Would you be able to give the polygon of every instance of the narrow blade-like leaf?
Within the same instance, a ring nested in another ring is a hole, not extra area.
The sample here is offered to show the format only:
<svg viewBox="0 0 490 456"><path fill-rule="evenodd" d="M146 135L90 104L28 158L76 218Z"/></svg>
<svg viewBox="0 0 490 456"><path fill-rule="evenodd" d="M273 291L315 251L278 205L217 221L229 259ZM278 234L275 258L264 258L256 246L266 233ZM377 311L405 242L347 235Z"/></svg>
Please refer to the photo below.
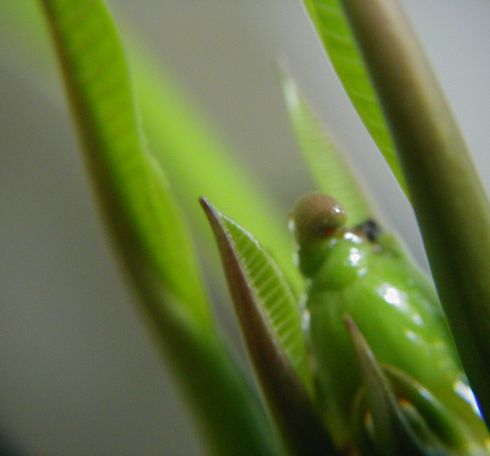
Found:
<svg viewBox="0 0 490 456"><path fill-rule="evenodd" d="M109 14L101 2L95 1L87 2L79 0L44 0L42 4L52 32L62 67L65 83L86 155L95 184L120 247L131 264L139 264L135 273L142 277L154 276L165 285L166 289L180 300L194 319L208 319L206 299L197 271L190 242L184 222L170 193L165 177L145 148L136 114L134 101L124 54Z"/></svg>
<svg viewBox="0 0 490 456"><path fill-rule="evenodd" d="M397 1L391 0L371 0L368 5L363 0L342 0L363 51L392 130L428 255L435 282L445 310L463 363L473 389L477 395L488 426L490 419L490 321L490 210L487 198L464 141L443 94Z"/></svg>
<svg viewBox="0 0 490 456"><path fill-rule="evenodd" d="M304 98L291 77L283 73L282 83L286 105L302 151L306 162L319 190L336 198L342 205L348 217L348 225L354 226L363 222L373 216L364 192L360 188L358 182L346 160L341 154L330 135L320 122L309 103Z"/></svg>
<svg viewBox="0 0 490 456"><path fill-rule="evenodd" d="M401 171L399 161L395 153L393 141L387 124L382 112L377 95L374 89L348 21L342 9L341 0L304 0L305 5L337 73L353 105L373 139L379 148L402 188L406 191L405 178Z"/></svg>
<svg viewBox="0 0 490 456"><path fill-rule="evenodd" d="M212 454L229 454L232 445L236 454L275 454L275 446L267 432L267 426L258 404L218 339L203 290L184 222L174 201L162 172L144 146L123 50L109 14L101 0L42 0L41 4L55 43L71 105L89 166L113 238L121 254L122 259L141 297L145 312L150 318L195 411L205 432ZM226 415L226 425L221 421Z"/></svg>
<svg viewBox="0 0 490 456"><path fill-rule="evenodd" d="M250 357L258 377L266 399L286 445L293 454L303 455L326 454L335 454L331 443L322 424L314 411L306 391L305 384L299 381L304 369L305 343L301 328L300 316L292 295L278 269L260 246L240 227L228 218L217 212L205 199L201 198L201 204L213 229L221 255L224 268L240 325Z"/></svg>

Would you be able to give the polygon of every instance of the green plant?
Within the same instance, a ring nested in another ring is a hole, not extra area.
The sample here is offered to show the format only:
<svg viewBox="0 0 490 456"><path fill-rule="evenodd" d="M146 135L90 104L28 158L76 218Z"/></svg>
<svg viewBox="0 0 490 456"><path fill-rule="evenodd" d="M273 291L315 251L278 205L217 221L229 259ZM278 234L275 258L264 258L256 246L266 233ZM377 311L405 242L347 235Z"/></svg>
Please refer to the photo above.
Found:
<svg viewBox="0 0 490 456"><path fill-rule="evenodd" d="M259 195L251 195L247 183L215 151L212 143L169 92L163 92L143 61L133 62L137 96L135 100L120 42L106 10L100 2L46 1L42 2L63 68L65 81L96 187L121 257L160 340L198 416L213 454L272 454L278 449L259 403L238 373L219 338L196 267L185 224L162 170L167 171L166 156L169 149L180 150L181 185L195 185L225 212L252 231L274 253L271 257L244 229L202 200L218 239L243 332L270 409L289 449L296 454L336 451L314 407L313 380L297 302L304 283L290 262L286 236ZM363 2L343 2L358 34L398 148L397 156L375 95L361 61L339 3L315 1L306 3L344 82L368 128L376 129L374 136L404 188L408 189L421 223L437 283L465 367L485 413L487 402L485 315L488 246L484 234L488 228L488 208L457 131L416 47L406 40L410 33L391 2L373 2L373 15L357 13ZM366 405L373 415L375 444L384 453L424 451L481 451L481 437L458 436L457 419L436 401L421 401L420 387L411 377L415 372L395 373L381 370L353 321L348 325L358 351L367 399L359 398L359 414ZM285 80L292 114L310 163L322 189L336 196L345 205L352 228L372 214L333 147L320 134L320 148L308 142L312 132L318 136L317 122L289 80ZM359 436L350 435L343 443L361 445L367 452L371 447L370 432L361 418ZM221 187L212 184L215 177L202 169L211 170L230 182L234 194L224 199ZM323 246L314 244L306 254L314 263ZM357 63L355 74L341 65L346 55ZM151 147L147 149L142 137L143 128L149 136ZM376 34L363 20L377 21ZM410 93L410 109L404 110L406 93ZM408 404L397 401L401 391ZM141 124L135 106L141 109L143 120ZM436 398L439 392L426 385ZM342 48L333 38L341 36ZM474 219L467 218L468 206ZM435 191L427 197L429 185ZM335 374L336 366L327 366ZM457 204L464 194L464 204Z"/></svg>

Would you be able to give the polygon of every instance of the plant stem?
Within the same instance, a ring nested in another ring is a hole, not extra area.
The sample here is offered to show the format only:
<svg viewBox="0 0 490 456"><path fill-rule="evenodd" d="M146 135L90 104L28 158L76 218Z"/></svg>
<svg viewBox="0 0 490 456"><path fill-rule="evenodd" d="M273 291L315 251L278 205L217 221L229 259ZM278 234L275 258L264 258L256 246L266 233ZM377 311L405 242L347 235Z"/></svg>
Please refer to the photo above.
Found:
<svg viewBox="0 0 490 456"><path fill-rule="evenodd" d="M341 0L352 25L378 92L395 141L430 261L434 279L464 365L488 423L490 418L490 261L490 213L487 197L469 155L466 145L434 76L397 1L391 0Z"/></svg>

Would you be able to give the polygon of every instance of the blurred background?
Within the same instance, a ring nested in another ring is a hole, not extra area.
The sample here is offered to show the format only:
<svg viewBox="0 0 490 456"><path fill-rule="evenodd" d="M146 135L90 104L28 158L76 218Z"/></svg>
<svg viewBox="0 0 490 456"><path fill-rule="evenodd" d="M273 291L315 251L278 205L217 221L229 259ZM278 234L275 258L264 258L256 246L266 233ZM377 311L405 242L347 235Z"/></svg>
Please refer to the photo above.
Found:
<svg viewBox="0 0 490 456"><path fill-rule="evenodd" d="M133 296L121 276L98 217L56 72L44 72L40 56L18 43L20 29L11 25L1 9L15 7L13 0L0 0L0 366L0 454L45 455L187 455L200 454L192 423L135 305ZM350 157L389 225L399 231L421 263L426 263L411 210L350 105L324 53L299 0L143 0L111 0L110 5L118 20L133 30L171 76L200 107L210 123L265 192L276 198L286 215L294 200L312 187L301 160L283 103L275 63L278 58L285 61L321 117ZM404 4L459 121L487 189L490 185L490 3L486 0L404 0ZM226 293L218 290L213 293L224 307L230 302Z"/></svg>

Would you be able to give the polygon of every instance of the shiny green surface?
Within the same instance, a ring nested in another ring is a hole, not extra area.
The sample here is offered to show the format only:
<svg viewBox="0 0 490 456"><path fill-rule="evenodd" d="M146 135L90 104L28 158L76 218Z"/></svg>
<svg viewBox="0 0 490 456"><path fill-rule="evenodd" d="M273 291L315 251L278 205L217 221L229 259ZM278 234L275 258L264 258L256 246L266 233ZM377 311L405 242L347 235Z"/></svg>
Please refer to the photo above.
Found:
<svg viewBox="0 0 490 456"><path fill-rule="evenodd" d="M310 315L309 330L311 347L316 362L318 399L328 424L339 444L344 445L350 438L350 417L353 398L361 385L361 378L353 347L342 317L348 312L359 327L379 361L398 368L418 381L467 424L478 440L484 438L485 433L482 422L475 413L470 402L471 394L459 362L436 294L429 282L405 256L393 237L383 234L375 241L370 241L358 231L340 230L320 247L324 259L312 276L306 305Z"/></svg>

